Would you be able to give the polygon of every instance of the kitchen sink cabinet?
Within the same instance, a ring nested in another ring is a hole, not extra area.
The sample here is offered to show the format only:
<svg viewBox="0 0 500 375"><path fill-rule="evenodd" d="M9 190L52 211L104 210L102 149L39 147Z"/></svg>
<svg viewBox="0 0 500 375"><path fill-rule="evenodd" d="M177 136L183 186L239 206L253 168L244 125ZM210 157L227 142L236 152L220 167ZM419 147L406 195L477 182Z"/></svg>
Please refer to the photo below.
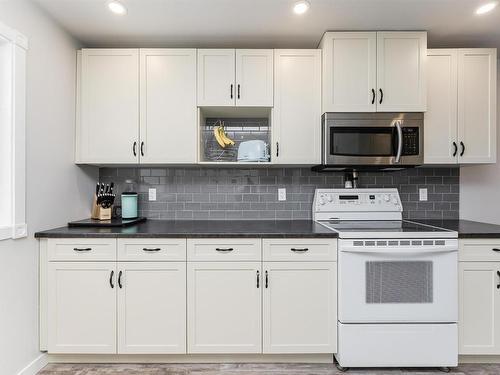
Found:
<svg viewBox="0 0 500 375"><path fill-rule="evenodd" d="M469 164L496 163L496 96L497 70L496 49L430 49L427 53L428 86L427 93L429 105L425 117L425 138L424 143L426 164Z"/></svg>
<svg viewBox="0 0 500 375"><path fill-rule="evenodd" d="M264 262L263 267L264 286L263 291L263 353L335 353L337 345L337 271L335 262Z"/></svg>
<svg viewBox="0 0 500 375"><path fill-rule="evenodd" d="M188 336L188 353L201 353L205 354L222 353L261 353L262 348L261 335L261 262L193 262L188 264L187 284L188 288L188 324L187 328Z"/></svg>
<svg viewBox="0 0 500 375"><path fill-rule="evenodd" d="M319 164L321 160L321 127L321 50L316 49L283 50L279 49L274 51L274 75L275 79L273 125L273 145L275 145L273 160L274 164Z"/></svg>
<svg viewBox="0 0 500 375"><path fill-rule="evenodd" d="M322 112L421 112L426 110L426 90L425 61L427 46L427 32L326 32L320 44L323 51L323 97Z"/></svg>
<svg viewBox="0 0 500 375"><path fill-rule="evenodd" d="M273 107L273 49L198 49L198 106L218 106Z"/></svg>
<svg viewBox="0 0 500 375"><path fill-rule="evenodd" d="M500 248L499 240L481 239L465 239L460 241L459 256L459 355L500 355L500 255L496 249Z"/></svg>

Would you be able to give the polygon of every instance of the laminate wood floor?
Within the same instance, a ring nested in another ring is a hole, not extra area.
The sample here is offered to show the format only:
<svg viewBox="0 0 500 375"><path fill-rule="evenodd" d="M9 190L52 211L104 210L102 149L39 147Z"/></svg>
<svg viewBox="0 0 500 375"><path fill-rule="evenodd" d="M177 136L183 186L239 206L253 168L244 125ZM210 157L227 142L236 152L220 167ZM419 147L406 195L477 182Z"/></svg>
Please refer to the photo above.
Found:
<svg viewBox="0 0 500 375"><path fill-rule="evenodd" d="M40 375L167 375L294 375L331 375L335 374L358 375L400 375L404 374L415 375L445 375L445 373L435 369L424 370L420 369L352 369L345 373L339 372L333 364L252 364L247 364L49 364L37 374ZM500 375L500 364L465 364L451 370L450 374L485 375Z"/></svg>

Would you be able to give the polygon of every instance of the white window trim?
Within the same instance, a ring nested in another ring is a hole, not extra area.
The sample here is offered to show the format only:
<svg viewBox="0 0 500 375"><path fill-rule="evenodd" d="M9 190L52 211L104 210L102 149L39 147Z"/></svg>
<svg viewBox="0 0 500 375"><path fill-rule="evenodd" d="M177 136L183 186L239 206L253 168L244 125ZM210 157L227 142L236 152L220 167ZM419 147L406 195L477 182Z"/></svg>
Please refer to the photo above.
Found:
<svg viewBox="0 0 500 375"><path fill-rule="evenodd" d="M12 138L11 165L11 219L10 221L11 225L0 227L0 240L5 239L27 237L26 210L26 97L26 52L28 48L28 39L20 33L8 27L0 22L0 36L11 44L12 48L13 64L12 63L13 74L12 117L10 133Z"/></svg>

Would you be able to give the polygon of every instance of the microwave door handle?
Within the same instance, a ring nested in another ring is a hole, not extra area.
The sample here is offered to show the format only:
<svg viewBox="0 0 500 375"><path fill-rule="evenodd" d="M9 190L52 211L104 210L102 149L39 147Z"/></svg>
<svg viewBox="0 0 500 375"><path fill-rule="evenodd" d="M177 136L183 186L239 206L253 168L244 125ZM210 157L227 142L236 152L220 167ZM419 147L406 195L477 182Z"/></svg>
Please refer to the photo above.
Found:
<svg viewBox="0 0 500 375"><path fill-rule="evenodd" d="M403 145L403 138L401 126L401 120L397 120L396 119L395 124L397 130L398 138L398 143L397 154L395 160L395 164L399 163L401 158Z"/></svg>

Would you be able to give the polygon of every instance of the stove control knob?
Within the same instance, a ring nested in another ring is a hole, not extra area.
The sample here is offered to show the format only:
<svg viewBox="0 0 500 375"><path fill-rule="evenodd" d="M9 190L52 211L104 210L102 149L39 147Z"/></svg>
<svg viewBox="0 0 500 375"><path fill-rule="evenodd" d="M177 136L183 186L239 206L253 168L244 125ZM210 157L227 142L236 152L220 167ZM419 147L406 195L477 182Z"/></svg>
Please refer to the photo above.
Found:
<svg viewBox="0 0 500 375"><path fill-rule="evenodd" d="M322 205L326 204L325 203L324 199L322 198L319 199L319 204Z"/></svg>
<svg viewBox="0 0 500 375"><path fill-rule="evenodd" d="M392 200L392 202L396 205L399 203L397 198L395 197L393 197Z"/></svg>
<svg viewBox="0 0 500 375"><path fill-rule="evenodd" d="M328 202L332 202L333 200L332 196L330 195L328 195L327 198Z"/></svg>
<svg viewBox="0 0 500 375"><path fill-rule="evenodd" d="M390 196L386 194L383 196L384 201L389 202L390 200Z"/></svg>

